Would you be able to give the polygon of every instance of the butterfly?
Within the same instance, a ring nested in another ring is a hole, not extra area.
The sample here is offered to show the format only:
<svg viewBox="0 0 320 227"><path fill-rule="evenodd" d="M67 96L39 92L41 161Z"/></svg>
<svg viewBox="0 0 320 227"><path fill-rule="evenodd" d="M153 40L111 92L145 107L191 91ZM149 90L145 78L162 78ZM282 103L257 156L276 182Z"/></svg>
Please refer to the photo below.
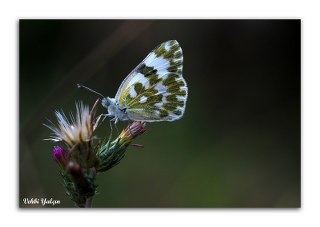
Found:
<svg viewBox="0 0 320 227"><path fill-rule="evenodd" d="M102 106L106 108L109 112L103 117L112 117L115 122L127 120L149 122L172 121L180 119L184 115L188 93L188 88L185 80L182 75L183 65L183 55L182 50L179 44L176 40L170 40L159 45L152 51L147 56L122 82L114 98L106 97L82 85L77 86L96 93L103 97L101 102Z"/></svg>

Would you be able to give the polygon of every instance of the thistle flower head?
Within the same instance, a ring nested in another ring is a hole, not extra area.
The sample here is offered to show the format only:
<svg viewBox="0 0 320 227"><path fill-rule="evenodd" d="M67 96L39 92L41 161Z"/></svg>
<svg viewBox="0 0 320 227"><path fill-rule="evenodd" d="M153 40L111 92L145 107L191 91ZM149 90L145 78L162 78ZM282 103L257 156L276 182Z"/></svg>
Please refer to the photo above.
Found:
<svg viewBox="0 0 320 227"><path fill-rule="evenodd" d="M93 126L93 117L89 110L89 106L83 105L81 102L76 104L76 113L75 117L71 112L70 117L70 121L62 111L56 111L55 114L59 123L56 127L54 124L50 125L45 125L50 129L51 129L53 133L48 140L51 140L55 142L62 141L66 143L69 147L73 147L73 146L82 142L87 142L92 138L94 129Z"/></svg>
<svg viewBox="0 0 320 227"><path fill-rule="evenodd" d="M69 120L63 112L56 111L55 114L57 118L57 124L46 125L53 133L48 140L56 142L62 142L66 145L65 149L58 146L54 146L53 153L53 158L60 166L60 172L63 179L63 183L67 194L79 207L87 207L90 203L91 199L96 193L97 184L96 183L96 176L98 172L104 172L118 164L123 157L127 148L135 138L145 132L145 123L141 122L132 122L126 129L125 128L115 140L111 141L111 134L107 142L101 141L96 142L94 135L95 128L99 125L102 114L96 119L94 119L95 110L100 100L98 98L90 112L89 107L79 103L76 104L76 115L70 113Z"/></svg>

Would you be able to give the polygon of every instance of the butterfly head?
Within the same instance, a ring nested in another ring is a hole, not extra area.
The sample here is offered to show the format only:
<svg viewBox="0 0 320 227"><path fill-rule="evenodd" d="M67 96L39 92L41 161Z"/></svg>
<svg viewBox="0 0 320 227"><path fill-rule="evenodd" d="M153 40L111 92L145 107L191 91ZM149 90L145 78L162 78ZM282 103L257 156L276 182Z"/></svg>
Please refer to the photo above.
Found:
<svg viewBox="0 0 320 227"><path fill-rule="evenodd" d="M103 98L101 102L102 106L108 109L108 107L114 104L115 100L111 98L107 97Z"/></svg>
<svg viewBox="0 0 320 227"><path fill-rule="evenodd" d="M104 97L101 102L103 107L104 107L108 110L108 114L106 114L110 117L114 116L116 120L114 121L117 122L118 120L125 121L123 120L128 120L128 117L126 112L126 108L120 108L118 104L114 98Z"/></svg>

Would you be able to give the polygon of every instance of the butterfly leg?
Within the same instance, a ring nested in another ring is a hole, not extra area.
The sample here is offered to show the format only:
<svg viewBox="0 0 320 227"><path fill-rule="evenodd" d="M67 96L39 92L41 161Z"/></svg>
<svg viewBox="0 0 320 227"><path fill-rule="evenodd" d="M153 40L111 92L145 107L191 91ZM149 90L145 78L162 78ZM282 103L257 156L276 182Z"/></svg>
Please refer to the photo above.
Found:
<svg viewBox="0 0 320 227"><path fill-rule="evenodd" d="M110 114L102 114L103 116L103 118L102 123L106 118L107 117L112 117L114 115Z"/></svg>
<svg viewBox="0 0 320 227"><path fill-rule="evenodd" d="M119 134L119 130L118 129L117 124L119 120L117 117L115 117L110 120L110 125L112 128L111 124L112 126L111 121L114 121L114 125L116 129L118 134Z"/></svg>
<svg viewBox="0 0 320 227"><path fill-rule="evenodd" d="M114 124L118 134L119 134L119 131L117 125L119 119L117 118L116 117Z"/></svg>
<svg viewBox="0 0 320 227"><path fill-rule="evenodd" d="M100 116L99 114L99 118L98 116L96 123L95 121L94 129L95 129L99 126L105 121L106 117L109 117L113 115L107 114L101 114ZM102 121L101 119L102 117Z"/></svg>
<svg viewBox="0 0 320 227"><path fill-rule="evenodd" d="M132 135L131 129L131 125L129 121L128 125L130 134Z"/></svg>

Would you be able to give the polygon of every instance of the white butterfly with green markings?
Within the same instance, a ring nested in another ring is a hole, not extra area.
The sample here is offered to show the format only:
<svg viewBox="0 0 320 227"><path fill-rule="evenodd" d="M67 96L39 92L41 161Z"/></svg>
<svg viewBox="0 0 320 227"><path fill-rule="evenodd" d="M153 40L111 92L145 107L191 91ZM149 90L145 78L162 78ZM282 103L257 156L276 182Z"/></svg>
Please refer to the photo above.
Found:
<svg viewBox="0 0 320 227"><path fill-rule="evenodd" d="M188 90L186 82L182 75L183 65L183 57L182 50L179 44L176 40L170 40L159 45L124 79L117 92L115 98L104 97L101 104L108 110L108 114L103 115L106 117L112 117L115 122L128 120L149 122L170 121L174 121L180 119L185 112ZM92 90L79 84L79 86L92 91Z"/></svg>

